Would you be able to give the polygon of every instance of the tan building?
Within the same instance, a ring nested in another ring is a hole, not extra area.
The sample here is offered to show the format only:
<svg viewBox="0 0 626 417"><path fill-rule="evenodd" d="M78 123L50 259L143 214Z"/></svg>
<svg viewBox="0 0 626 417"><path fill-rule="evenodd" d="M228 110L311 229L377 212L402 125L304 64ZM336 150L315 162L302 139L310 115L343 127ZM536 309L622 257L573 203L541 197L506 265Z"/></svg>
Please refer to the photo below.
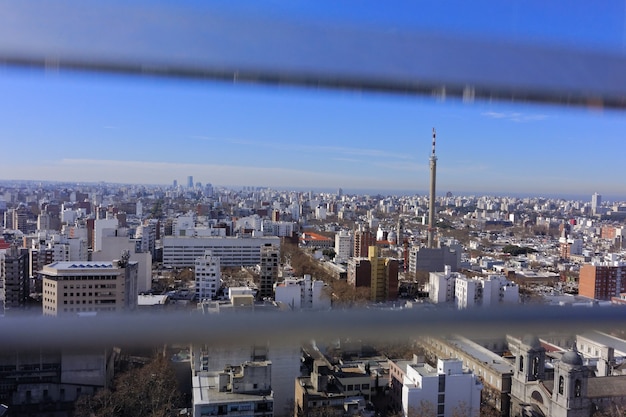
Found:
<svg viewBox="0 0 626 417"><path fill-rule="evenodd" d="M115 260L111 262L57 262L44 266L39 273L42 278L43 314L49 316L56 316L86 313L107 313L134 310L137 304L137 275L138 263L125 260Z"/></svg>

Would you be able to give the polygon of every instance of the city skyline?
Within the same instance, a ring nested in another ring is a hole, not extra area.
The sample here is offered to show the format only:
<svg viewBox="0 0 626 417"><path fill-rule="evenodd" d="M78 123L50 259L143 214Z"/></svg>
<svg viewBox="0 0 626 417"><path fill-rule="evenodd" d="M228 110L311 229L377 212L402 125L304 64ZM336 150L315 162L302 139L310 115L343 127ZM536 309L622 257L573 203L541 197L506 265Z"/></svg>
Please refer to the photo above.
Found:
<svg viewBox="0 0 626 417"><path fill-rule="evenodd" d="M279 188L310 188L409 191L422 194L428 187L428 162L431 128L437 128L438 190L456 193L578 195L626 195L626 185L620 179L619 162L596 163L607 155L621 155L626 149L620 134L626 126L622 112L591 109L480 101L468 104L452 99L442 101L431 98L207 82L3 69L0 73L0 89L5 99L0 107L5 117L0 136L12 151L4 155L2 179L159 184L170 184L176 178L181 184L191 174L197 182L228 186L250 185ZM570 45L582 42L583 47L624 51L624 21L614 16L624 8L615 1L589 14L579 2L564 13L565 17L553 29L550 24L563 10L549 6L531 23L524 20L543 7L531 2L530 7L512 12L513 6L498 6L484 17L476 10L464 10L477 19L472 30L485 23L480 35L504 35L510 38ZM374 16L365 11L352 15L343 7L337 15L352 24L393 22L401 29L410 29L412 22L395 12ZM282 5L277 13L283 17L334 19L318 5L298 10ZM469 29L460 17L452 18L442 30L459 33ZM442 11L432 6L425 7L424 16L441 18ZM505 14L505 21L491 22L496 14ZM423 18L419 27L434 28ZM27 144L27 149L21 152L18 144ZM368 3L370 13L377 8Z"/></svg>

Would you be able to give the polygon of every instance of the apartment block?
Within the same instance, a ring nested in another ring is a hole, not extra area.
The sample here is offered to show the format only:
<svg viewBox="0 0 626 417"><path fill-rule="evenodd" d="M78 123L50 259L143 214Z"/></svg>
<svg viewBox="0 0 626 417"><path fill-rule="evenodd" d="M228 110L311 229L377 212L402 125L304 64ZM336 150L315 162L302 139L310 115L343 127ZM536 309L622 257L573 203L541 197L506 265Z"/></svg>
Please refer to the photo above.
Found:
<svg viewBox="0 0 626 417"><path fill-rule="evenodd" d="M49 316L56 316L91 313L107 313L134 310L137 304L137 262L130 262L126 260L117 260L110 262L57 262L45 266L40 273L42 279L43 295L43 314Z"/></svg>
<svg viewBox="0 0 626 417"><path fill-rule="evenodd" d="M613 297L619 297L621 293L626 292L626 265L619 263L604 263L600 264L585 264L580 268L579 283L579 295L594 299L603 300L609 300Z"/></svg>
<svg viewBox="0 0 626 417"><path fill-rule="evenodd" d="M213 255L220 258L222 266L251 266L259 264L261 260L261 248L268 244L280 247L280 238L275 236L259 237L178 237L166 236L163 240L163 262L164 266L179 268L193 266L196 259L203 256L208 249Z"/></svg>
<svg viewBox="0 0 626 417"><path fill-rule="evenodd" d="M196 259L195 264L195 286L196 296L198 300L210 300L215 297L220 286L221 275L220 264L220 258L212 256L211 251L206 251L203 257Z"/></svg>

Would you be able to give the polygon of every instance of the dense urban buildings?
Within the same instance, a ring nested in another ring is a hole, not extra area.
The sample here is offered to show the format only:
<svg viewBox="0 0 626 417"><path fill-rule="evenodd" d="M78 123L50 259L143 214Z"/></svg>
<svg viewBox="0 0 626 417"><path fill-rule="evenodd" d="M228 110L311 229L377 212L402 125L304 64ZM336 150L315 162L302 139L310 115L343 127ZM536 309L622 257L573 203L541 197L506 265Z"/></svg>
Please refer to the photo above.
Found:
<svg viewBox="0 0 626 417"><path fill-rule="evenodd" d="M208 185L183 186L53 185L25 183L0 186L0 209L3 220L0 243L0 303L5 320L21 314L74 317L88 320L93 316L140 309L142 313L167 314L182 311L198 315L281 314L314 314L318 309L332 317L333 310L361 306L386 314L402 309L470 309L519 304L613 308L626 302L622 275L625 204L599 199L578 202L560 199L446 195L435 197L435 228L428 227L430 196L365 195L272 190L253 186L237 190ZM492 339L475 339L470 335L451 335L444 338L408 334L404 349L395 353L354 340L314 341L309 347L266 345L266 340L246 346L220 346L218 334L208 334L206 342L187 347L189 358L170 361L183 370L189 413L251 413L287 416L329 412L345 415L410 415L415 408L443 416L488 407L501 415L576 415L596 409L606 411L623 401L613 390L621 389L626 343L618 333L586 332L579 334L541 336L539 345L532 337L502 334ZM58 412L69 412L78 397L109 385L115 372L123 372L124 349L109 346L83 357L74 352L6 353L2 354L3 403L35 414L53 405ZM90 385L89 368L98 362L98 380ZM259 371L251 390L241 388ZM26 384L28 372L39 380ZM269 378L272 394L263 391ZM447 383L438 387L443 374Z"/></svg>

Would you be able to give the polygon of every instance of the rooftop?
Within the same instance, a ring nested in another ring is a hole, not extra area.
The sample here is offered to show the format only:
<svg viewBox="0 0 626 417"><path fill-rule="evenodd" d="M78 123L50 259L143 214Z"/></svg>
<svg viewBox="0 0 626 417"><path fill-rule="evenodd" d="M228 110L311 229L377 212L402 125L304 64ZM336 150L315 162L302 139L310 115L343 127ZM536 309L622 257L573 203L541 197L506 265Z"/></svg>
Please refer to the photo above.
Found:
<svg viewBox="0 0 626 417"><path fill-rule="evenodd" d="M497 372L501 374L512 373L513 371L513 367L507 360L474 342L461 336L456 336L447 339L449 343L454 345L475 359L481 362Z"/></svg>

